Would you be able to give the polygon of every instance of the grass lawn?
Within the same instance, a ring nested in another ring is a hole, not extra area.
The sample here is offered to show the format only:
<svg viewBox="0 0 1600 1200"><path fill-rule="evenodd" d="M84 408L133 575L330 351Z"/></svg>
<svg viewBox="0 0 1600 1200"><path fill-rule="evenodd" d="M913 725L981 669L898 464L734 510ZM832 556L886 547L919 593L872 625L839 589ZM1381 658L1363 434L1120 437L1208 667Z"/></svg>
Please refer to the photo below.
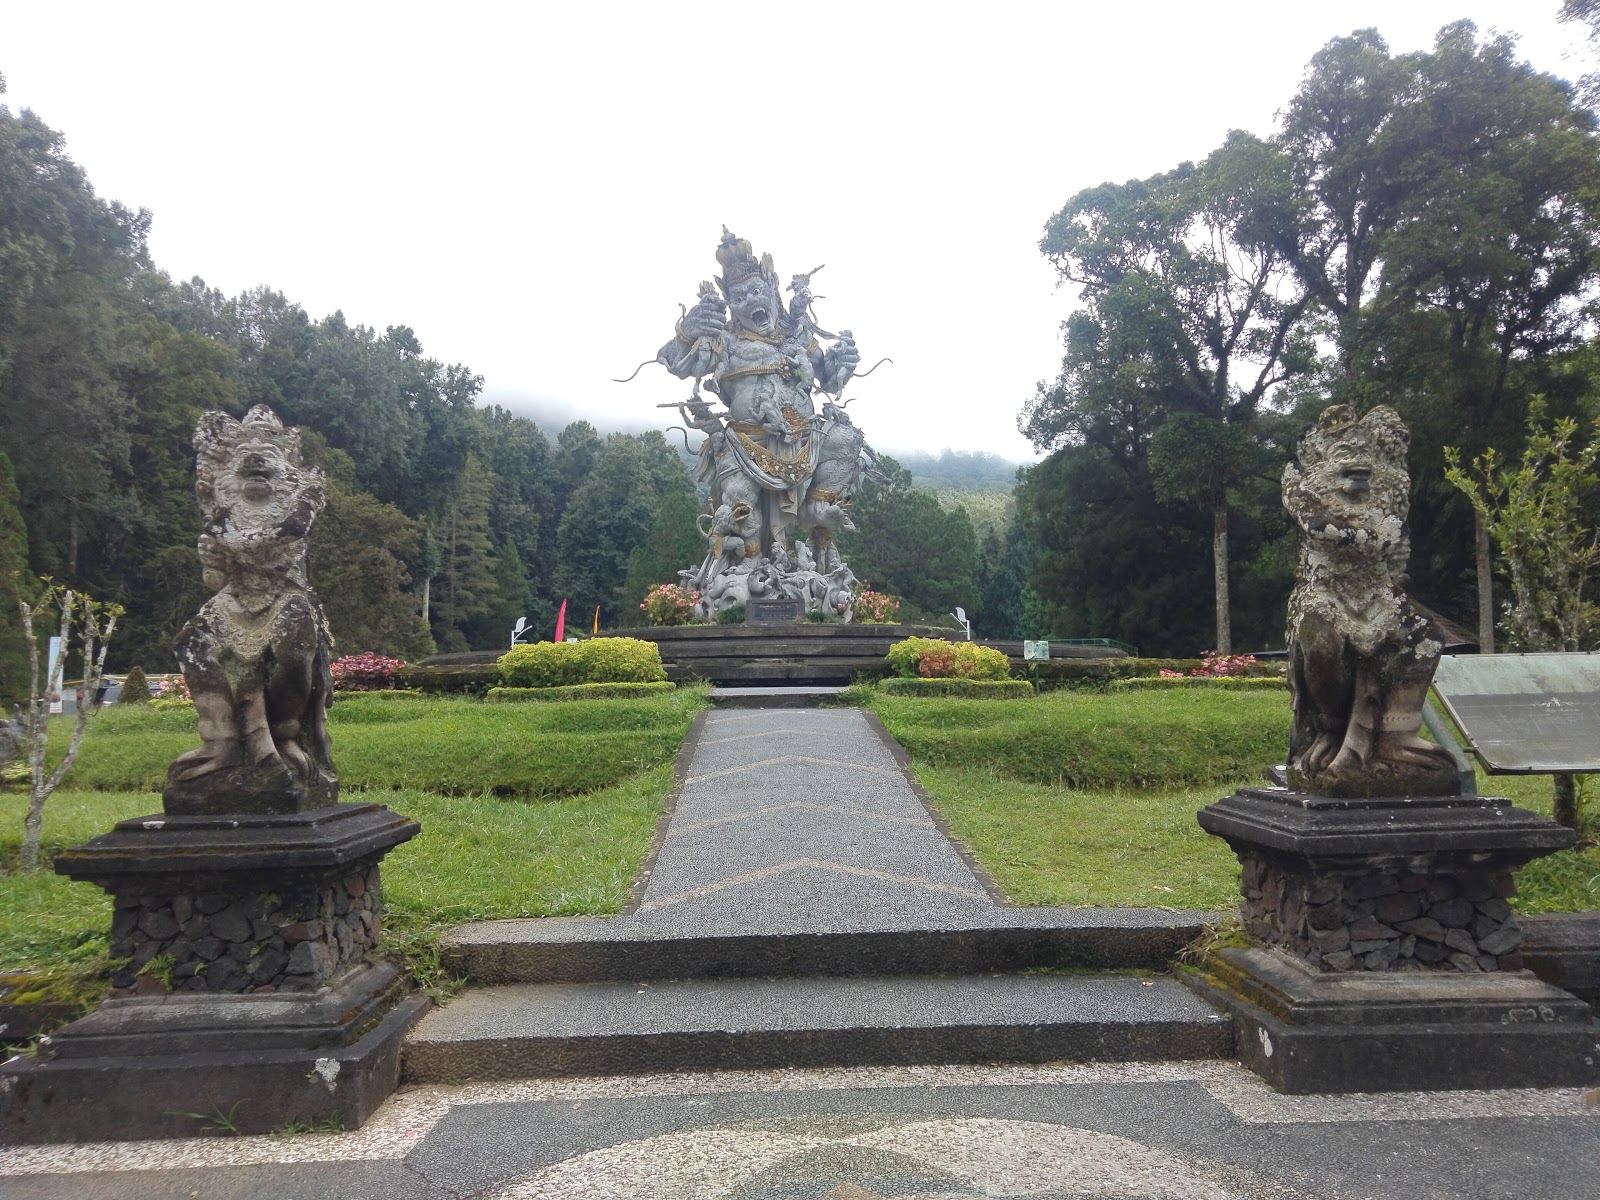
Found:
<svg viewBox="0 0 1600 1200"><path fill-rule="evenodd" d="M956 835L1014 903L1036 905L1173 906L1230 910L1237 903L1237 862L1224 842L1201 831L1195 812L1231 791L1231 784L1261 781L1265 765L1280 760L1287 742L1290 709L1286 692L1185 691L1128 693L1054 692L1031 702L875 697L870 705L911 756L919 779ZM1519 873L1515 907L1524 912L1600 910L1600 843L1537 860ZM1551 815L1550 778L1479 775L1480 794L1507 796L1520 806ZM1148 781L1159 786L1129 787L1127 783Z"/></svg>
<svg viewBox="0 0 1600 1200"><path fill-rule="evenodd" d="M444 697L406 698L354 695L336 701L329 718L334 757L343 789L416 790L451 795L566 796L608 787L674 758L704 697L703 689L685 688L660 697L527 705L485 705L479 701ZM80 790L159 791L172 758L199 745L193 709L155 710L139 705L107 707L94 717L66 785ZM68 718L58 718L50 737L53 760L63 753L69 737Z"/></svg>
<svg viewBox="0 0 1600 1200"><path fill-rule="evenodd" d="M703 689L685 689L664 698L495 706L459 699L390 700L360 696L337 702L330 717L345 799L360 799L365 787L391 808L422 821L424 833L385 857L386 940L428 982L432 941L443 928L461 921L507 917L613 913L625 903L673 781L671 762L704 700ZM68 881L49 871L15 874L27 794L15 784L0 791L0 971L43 968L56 995L86 997L102 991L111 911L109 898L96 886ZM105 832L118 820L160 811L159 785L171 757L197 744L193 712L139 708L109 708L96 716L66 787L50 798L45 811L42 848L46 863L50 854ZM68 731L58 726L51 739L64 745Z"/></svg>

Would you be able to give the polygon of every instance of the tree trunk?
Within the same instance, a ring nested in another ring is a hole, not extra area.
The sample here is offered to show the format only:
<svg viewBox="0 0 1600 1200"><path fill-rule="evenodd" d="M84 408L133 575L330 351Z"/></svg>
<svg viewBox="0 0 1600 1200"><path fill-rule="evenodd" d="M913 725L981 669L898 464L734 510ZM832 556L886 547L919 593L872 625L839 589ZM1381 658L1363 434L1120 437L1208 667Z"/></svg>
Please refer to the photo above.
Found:
<svg viewBox="0 0 1600 1200"><path fill-rule="evenodd" d="M1218 654L1227 655L1232 654L1229 583L1228 512L1227 502L1224 498L1213 505L1213 550L1216 628L1216 642L1215 649Z"/></svg>
<svg viewBox="0 0 1600 1200"><path fill-rule="evenodd" d="M76 497L68 497L69 519L68 540L66 560L68 578L75 578L78 571L78 553L79 537L78 504Z"/></svg>
<svg viewBox="0 0 1600 1200"><path fill-rule="evenodd" d="M424 580L421 604L421 617L425 627L429 620L431 585L431 577Z"/></svg>
<svg viewBox="0 0 1600 1200"><path fill-rule="evenodd" d="M1483 515L1475 511L1475 549L1477 582L1478 638L1480 645L1480 653L1495 654L1494 614L1490 543L1488 532Z"/></svg>
<svg viewBox="0 0 1600 1200"><path fill-rule="evenodd" d="M1553 817L1556 822L1569 828L1576 829L1578 820L1577 790L1575 777L1572 773L1558 772L1553 774Z"/></svg>

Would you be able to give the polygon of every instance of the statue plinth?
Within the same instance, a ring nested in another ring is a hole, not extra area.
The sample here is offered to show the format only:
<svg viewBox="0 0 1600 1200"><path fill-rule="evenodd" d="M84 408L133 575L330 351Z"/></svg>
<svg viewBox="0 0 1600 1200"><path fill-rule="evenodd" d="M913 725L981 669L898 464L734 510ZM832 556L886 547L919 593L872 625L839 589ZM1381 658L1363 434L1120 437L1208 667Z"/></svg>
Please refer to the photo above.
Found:
<svg viewBox="0 0 1600 1200"><path fill-rule="evenodd" d="M1507 901L1516 892L1512 872L1532 859L1572 846L1574 832L1502 799L1470 796L1357 799L1317 796L1281 788L1247 788L1200 811L1199 824L1227 841L1241 862L1241 915L1253 946L1218 950L1209 955L1195 986L1233 1014L1239 1057L1279 1090L1294 1093L1581 1085L1600 1079L1590 1008L1580 1000L1523 970L1521 930Z"/></svg>
<svg viewBox="0 0 1600 1200"><path fill-rule="evenodd" d="M112 999L41 1042L38 1056L0 1066L0 1105L14 1141L46 1141L191 1136L204 1130L193 1114L229 1113L241 1132L260 1132L338 1117L346 1128L358 1127L397 1085L400 1040L427 1002L409 994L395 967L370 961L382 930L380 860L390 849L416 835L420 824L376 804L345 803L293 814L152 815L119 822L112 831L55 857L56 872L102 887L114 897L111 956L126 961L112 976ZM118 1087L106 1089L106 1071L115 1065Z"/></svg>

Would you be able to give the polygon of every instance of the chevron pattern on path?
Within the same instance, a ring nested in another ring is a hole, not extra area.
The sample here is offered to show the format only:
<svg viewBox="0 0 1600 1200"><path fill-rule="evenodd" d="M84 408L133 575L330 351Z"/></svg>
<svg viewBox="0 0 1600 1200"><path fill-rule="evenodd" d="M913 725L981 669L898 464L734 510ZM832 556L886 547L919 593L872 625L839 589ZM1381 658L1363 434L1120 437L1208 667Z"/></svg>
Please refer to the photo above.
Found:
<svg viewBox="0 0 1600 1200"><path fill-rule="evenodd" d="M865 909L876 914L938 911L953 919L963 910L994 905L984 882L939 828L878 731L858 709L713 711L705 718L675 810L639 909L640 916L673 907L676 920L735 929L745 917L751 930L769 930L775 905L790 912L784 925L823 930L854 924Z"/></svg>

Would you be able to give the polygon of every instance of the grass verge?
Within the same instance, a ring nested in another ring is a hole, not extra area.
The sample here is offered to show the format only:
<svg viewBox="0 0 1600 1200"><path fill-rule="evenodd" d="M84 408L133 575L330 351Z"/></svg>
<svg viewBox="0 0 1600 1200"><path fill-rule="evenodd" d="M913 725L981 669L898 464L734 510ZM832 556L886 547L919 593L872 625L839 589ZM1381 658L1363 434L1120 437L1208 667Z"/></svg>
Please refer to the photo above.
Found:
<svg viewBox="0 0 1600 1200"><path fill-rule="evenodd" d="M641 698L487 706L473 699L428 696L397 704L374 694L343 697L329 713L335 760L344 789L414 790L466 796L486 794L525 797L569 796L614 786L633 775L671 761L704 701L704 688L681 688L664 695ZM113 706L95 715L66 785L78 790L159 791L171 760L199 744L193 710L148 711L146 706ZM69 733L64 722L52 729L52 761L64 752Z"/></svg>
<svg viewBox="0 0 1600 1200"><path fill-rule="evenodd" d="M1182 788L1220 780L1258 780L1265 765L1281 759L1291 722L1288 695L1279 691L1241 693L1196 689L1116 694L1057 691L1017 703L993 704L961 699L920 699L874 693L870 703L886 727L920 766L989 770L1002 779L1086 789Z"/></svg>

